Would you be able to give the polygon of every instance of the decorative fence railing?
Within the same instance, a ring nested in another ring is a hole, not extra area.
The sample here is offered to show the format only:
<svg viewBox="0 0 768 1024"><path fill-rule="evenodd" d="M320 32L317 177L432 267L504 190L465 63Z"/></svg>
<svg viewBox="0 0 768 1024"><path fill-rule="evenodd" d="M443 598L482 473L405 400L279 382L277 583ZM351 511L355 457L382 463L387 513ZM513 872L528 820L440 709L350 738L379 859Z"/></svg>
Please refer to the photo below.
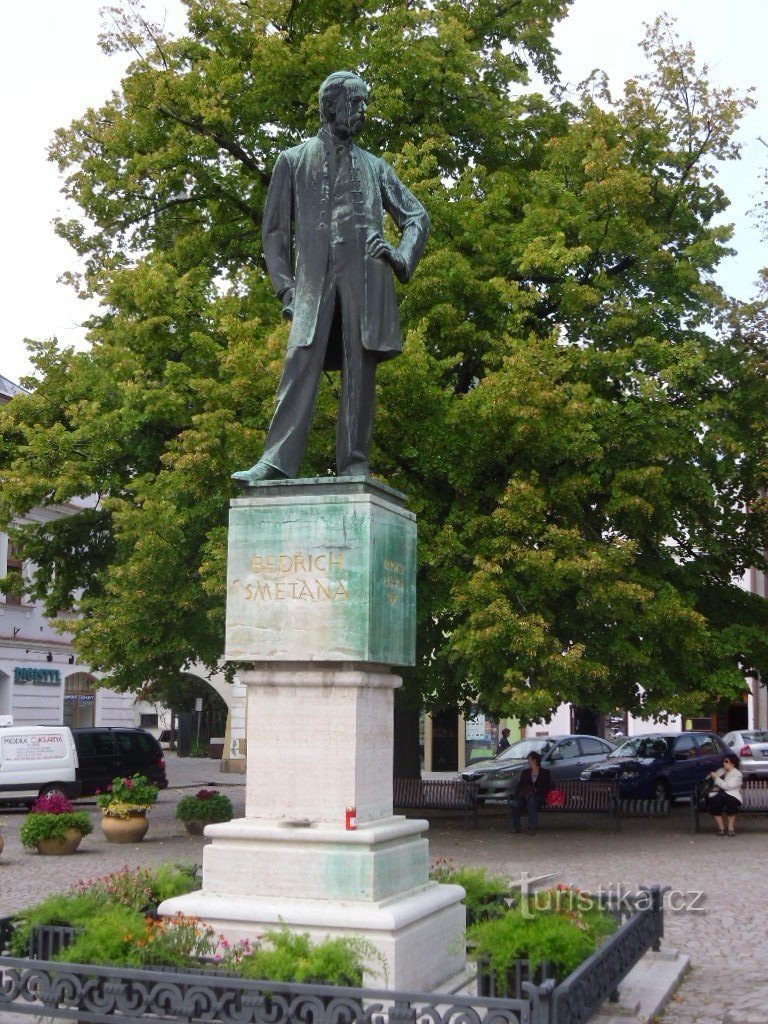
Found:
<svg viewBox="0 0 768 1024"><path fill-rule="evenodd" d="M527 966L518 972L520 992L512 994L457 995L439 992L419 993L247 980L216 971L115 968L0 956L0 1021L3 1007L21 1014L93 1024L149 1020L182 1024L349 1024L584 1024L605 1000L615 995L622 980L648 949L658 949L663 933L663 905L661 887L655 886L608 905L620 923L615 933L580 967L558 984L552 978L537 983L528 980Z"/></svg>

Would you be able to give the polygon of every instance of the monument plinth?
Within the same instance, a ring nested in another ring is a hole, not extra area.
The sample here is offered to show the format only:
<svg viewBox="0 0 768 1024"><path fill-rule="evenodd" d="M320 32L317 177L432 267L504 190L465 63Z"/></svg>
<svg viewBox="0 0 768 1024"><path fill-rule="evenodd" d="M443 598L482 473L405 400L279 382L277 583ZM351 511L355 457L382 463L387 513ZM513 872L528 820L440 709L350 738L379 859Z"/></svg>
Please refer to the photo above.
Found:
<svg viewBox="0 0 768 1024"><path fill-rule="evenodd" d="M282 925L315 936L358 935L372 942L386 966L372 964L366 982L402 989L434 989L463 971L464 890L428 881L427 822L392 815L394 689L402 683L389 667L415 663L416 523L401 494L367 477L272 481L254 486L231 505L228 560L226 658L239 663L238 676L248 688L246 818L206 827L202 891L163 903L162 914L181 912L200 917L233 940Z"/></svg>

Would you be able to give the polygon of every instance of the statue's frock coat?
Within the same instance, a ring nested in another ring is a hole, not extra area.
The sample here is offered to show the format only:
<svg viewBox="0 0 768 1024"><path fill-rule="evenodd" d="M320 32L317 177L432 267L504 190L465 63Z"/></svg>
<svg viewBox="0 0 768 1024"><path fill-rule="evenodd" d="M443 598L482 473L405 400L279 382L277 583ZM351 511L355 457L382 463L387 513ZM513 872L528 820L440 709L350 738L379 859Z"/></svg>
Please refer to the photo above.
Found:
<svg viewBox="0 0 768 1024"><path fill-rule="evenodd" d="M263 248L272 285L280 297L289 287L294 289L293 319L287 347L311 345L316 339L319 307L329 263L331 240L331 203L335 173L335 149L333 137L325 128L317 136L280 154L269 186L263 224ZM355 213L355 237L345 243L359 247L357 257L344 261L356 279L352 284L362 297L360 335L364 348L377 353L380 359L392 358L403 350L392 266L384 259L367 255L367 239L376 234L383 236L383 213L386 209L402 233L398 251L404 262L401 280L408 281L422 254L430 228L426 211L386 162L351 143L352 195ZM326 368L339 368L336 355L342 351L339 338L330 337L326 352Z"/></svg>

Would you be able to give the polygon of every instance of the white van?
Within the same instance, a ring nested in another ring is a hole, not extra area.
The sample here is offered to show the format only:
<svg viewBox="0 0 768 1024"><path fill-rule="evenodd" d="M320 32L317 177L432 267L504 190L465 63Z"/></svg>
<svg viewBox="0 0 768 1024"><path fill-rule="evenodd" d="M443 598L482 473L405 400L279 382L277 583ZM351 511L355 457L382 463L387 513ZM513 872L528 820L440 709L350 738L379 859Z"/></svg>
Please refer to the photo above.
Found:
<svg viewBox="0 0 768 1024"><path fill-rule="evenodd" d="M61 792L71 799L78 797L81 791L81 783L77 781L78 757L72 733L67 726L11 726L0 729L0 802L32 803L41 795L55 791Z"/></svg>

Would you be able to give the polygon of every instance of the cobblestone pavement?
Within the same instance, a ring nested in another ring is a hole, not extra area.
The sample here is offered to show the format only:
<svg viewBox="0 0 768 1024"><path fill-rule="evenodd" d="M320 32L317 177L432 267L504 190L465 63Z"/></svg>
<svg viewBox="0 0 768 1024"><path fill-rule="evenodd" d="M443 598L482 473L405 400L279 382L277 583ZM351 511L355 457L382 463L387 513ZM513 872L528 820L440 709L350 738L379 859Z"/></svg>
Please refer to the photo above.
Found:
<svg viewBox="0 0 768 1024"><path fill-rule="evenodd" d="M658 1021L662 1024L760 1024L768 1020L768 980L759 965L765 944L768 903L763 875L768 847L768 816L742 816L736 824L740 834L734 839L716 837L710 830L691 836L688 831L688 807L680 806L666 819L630 819L614 834L602 814L580 819L573 814L542 821L537 836L509 834L502 814L482 814L478 828L464 828L461 817L433 817L429 833L431 858L448 857L458 865L482 865L513 880L553 874L552 881L572 884L587 890L635 891L638 886L658 882L669 887L665 917L665 944L690 955L694 967ZM244 814L244 777L219 773L219 762L168 756L169 789L163 792L150 814L150 831L142 843L132 847L107 843L98 827L99 813L91 801L83 805L93 812L94 830L74 857L44 857L23 850L17 833L25 812L13 810L0 812L6 848L0 856L0 916L12 913L54 891L125 866L176 860L201 863L205 838L188 836L173 814L181 789L193 791L203 785L214 785L232 798L236 817Z"/></svg>

